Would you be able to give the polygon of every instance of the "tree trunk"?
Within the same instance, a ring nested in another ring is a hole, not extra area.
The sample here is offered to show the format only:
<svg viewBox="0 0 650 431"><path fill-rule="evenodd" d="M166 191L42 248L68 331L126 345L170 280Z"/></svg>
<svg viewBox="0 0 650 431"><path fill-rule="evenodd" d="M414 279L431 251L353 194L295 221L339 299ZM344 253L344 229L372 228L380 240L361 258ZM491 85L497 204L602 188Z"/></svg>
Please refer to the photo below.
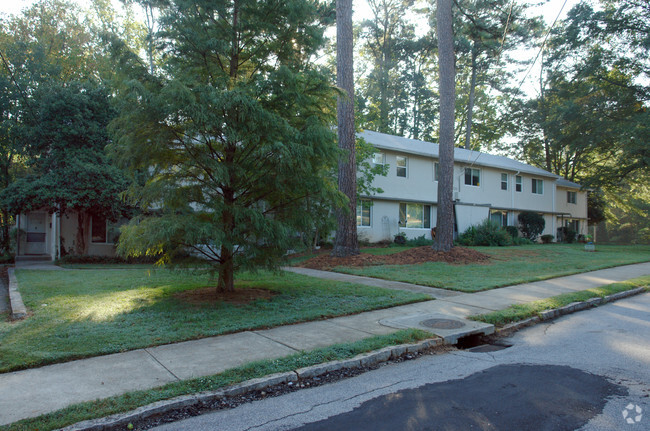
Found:
<svg viewBox="0 0 650 431"><path fill-rule="evenodd" d="M234 264L232 248L221 245L220 257L221 261L219 268L219 274L218 279L217 292L223 293L224 292L234 292Z"/></svg>
<svg viewBox="0 0 650 431"><path fill-rule="evenodd" d="M77 213L77 223L78 223L77 227L76 242L75 253L79 256L85 255L86 251L85 228L87 217L83 211L79 210Z"/></svg>
<svg viewBox="0 0 650 431"><path fill-rule="evenodd" d="M474 106L475 102L475 90L477 78L477 54L476 43L475 41L472 49L471 68L472 68L469 98L468 102L467 111L466 135L465 140L465 149L471 150L471 135L472 131L473 111Z"/></svg>
<svg viewBox="0 0 650 431"><path fill-rule="evenodd" d="M331 255L338 256L349 256L359 253L358 244L356 218L356 165L355 142L354 106L353 51L352 0L337 0L336 5L337 35L337 84L346 94L339 96L337 107L339 148L345 151L344 159L340 160L338 166L338 188L348 199L348 207L337 209L337 229L334 249Z"/></svg>
<svg viewBox="0 0 650 431"><path fill-rule="evenodd" d="M440 102L439 163L440 170L438 188L437 233L433 247L440 251L449 251L453 246L453 229L454 225L453 210L453 173L454 139L455 89L455 59L453 43L452 12L452 6L453 0L437 0L437 32L439 44L439 66L440 72L439 80Z"/></svg>

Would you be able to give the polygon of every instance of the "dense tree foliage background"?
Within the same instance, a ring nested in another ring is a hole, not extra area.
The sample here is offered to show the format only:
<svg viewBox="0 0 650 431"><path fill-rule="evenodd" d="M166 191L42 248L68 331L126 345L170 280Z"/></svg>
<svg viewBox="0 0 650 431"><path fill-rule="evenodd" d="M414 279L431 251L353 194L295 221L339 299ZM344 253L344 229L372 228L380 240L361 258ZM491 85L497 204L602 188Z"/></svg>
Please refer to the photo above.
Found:
<svg viewBox="0 0 650 431"><path fill-rule="evenodd" d="M14 211L42 204L57 208L87 208L107 214L116 214L119 190L129 187L131 201L145 209L139 225L127 228L123 248L128 253L144 252L136 243L148 244L147 250L171 251L183 244L221 244L214 255L223 257L240 249L252 254L240 261L272 266L281 251L265 248L271 238L285 238L277 243L288 248L291 228L307 243L332 226L333 208L350 202L336 192L335 160L350 153L333 151L336 100L335 39L327 40L324 31L335 26L334 3L310 0L202 2L127 0L117 9L109 0L94 0L86 11L65 0L42 0L17 15L0 17L0 182L5 200L0 212L0 252L9 253ZM646 0L584 0L569 11L565 19L546 25L527 5L502 0L455 0L452 9L456 68L455 89L454 142L456 146L504 153L579 183L590 190L590 219L599 224L598 239L628 242L650 241L650 130L650 6ZM439 138L440 98L436 1L369 0L370 13L354 24L354 99L356 127L436 142ZM177 218L165 231L175 244L142 241L145 226L151 228L165 213ZM46 116L59 126L74 114L85 118L77 138L48 134ZM52 182L63 184L71 178L84 178L81 172L93 172L83 192L72 187L56 196L44 192ZM242 173L257 170L271 186L291 192L282 196L249 187ZM361 188L372 180L371 165L355 161ZM259 218L265 211L295 200L301 209ZM328 178L295 185L287 170L312 178ZM537 80L536 89L522 92L522 73ZM256 233L240 229L242 217L252 219ZM193 217L198 230L184 233L185 217ZM209 198L208 188L197 186L209 180L214 194ZM307 213L318 214L319 223L302 216ZM267 160L278 172L264 172ZM204 210L214 212L216 219L209 221ZM57 154L57 142L66 147Z"/></svg>

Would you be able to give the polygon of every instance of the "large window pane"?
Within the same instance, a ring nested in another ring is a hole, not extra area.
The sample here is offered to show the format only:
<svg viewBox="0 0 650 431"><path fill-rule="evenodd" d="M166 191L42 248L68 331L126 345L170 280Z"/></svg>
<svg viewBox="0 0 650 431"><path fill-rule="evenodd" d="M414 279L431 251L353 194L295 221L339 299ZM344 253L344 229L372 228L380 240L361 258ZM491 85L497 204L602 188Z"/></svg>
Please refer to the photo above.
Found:
<svg viewBox="0 0 650 431"><path fill-rule="evenodd" d="M368 200L359 200L357 204L357 226L370 226L371 219L370 215L371 207L371 202Z"/></svg>
<svg viewBox="0 0 650 431"><path fill-rule="evenodd" d="M400 177L406 177L407 175L407 158L402 156L397 156L396 158L397 172L397 176Z"/></svg>
<svg viewBox="0 0 650 431"><path fill-rule="evenodd" d="M407 204L407 219L406 228L423 228L423 206L419 204Z"/></svg>
<svg viewBox="0 0 650 431"><path fill-rule="evenodd" d="M430 228L431 226L431 206L429 205L424 205L424 228Z"/></svg>
<svg viewBox="0 0 650 431"><path fill-rule="evenodd" d="M406 212L407 212L405 203L400 203L399 206L399 226L404 227L406 226L406 222L407 218Z"/></svg>

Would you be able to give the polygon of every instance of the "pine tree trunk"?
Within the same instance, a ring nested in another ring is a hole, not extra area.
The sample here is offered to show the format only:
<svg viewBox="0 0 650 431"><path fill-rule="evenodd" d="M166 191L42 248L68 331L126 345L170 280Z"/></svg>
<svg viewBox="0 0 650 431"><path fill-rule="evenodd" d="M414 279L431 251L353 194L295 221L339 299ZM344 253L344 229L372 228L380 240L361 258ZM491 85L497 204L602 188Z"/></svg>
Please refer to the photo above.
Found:
<svg viewBox="0 0 650 431"><path fill-rule="evenodd" d="M474 41L474 45L472 50L471 69L472 69L471 76L469 99L468 101L467 112L466 134L465 141L465 149L471 150L471 135L472 131L473 111L474 106L475 102L475 90L477 78L477 52Z"/></svg>
<svg viewBox="0 0 650 431"><path fill-rule="evenodd" d="M221 262L219 268L219 274L218 279L217 292L234 292L234 265L232 249L222 245L221 247L220 254Z"/></svg>
<svg viewBox="0 0 650 431"><path fill-rule="evenodd" d="M339 148L345 151L344 159L339 161L338 170L338 189L349 199L347 209L337 209L337 229L334 249L331 255L338 256L347 256L358 254L358 244L356 220L356 166L355 143L354 108L353 50L352 4L352 0L337 0L336 5L337 35L337 84L346 94L339 96L337 107Z"/></svg>
<svg viewBox="0 0 650 431"><path fill-rule="evenodd" d="M437 0L437 32L439 44L439 64L440 74L439 81L440 103L439 162L440 171L438 187L437 233L433 247L440 251L449 251L453 246L453 229L454 225L453 208L453 174L455 95L455 60L453 43L452 10L453 0Z"/></svg>

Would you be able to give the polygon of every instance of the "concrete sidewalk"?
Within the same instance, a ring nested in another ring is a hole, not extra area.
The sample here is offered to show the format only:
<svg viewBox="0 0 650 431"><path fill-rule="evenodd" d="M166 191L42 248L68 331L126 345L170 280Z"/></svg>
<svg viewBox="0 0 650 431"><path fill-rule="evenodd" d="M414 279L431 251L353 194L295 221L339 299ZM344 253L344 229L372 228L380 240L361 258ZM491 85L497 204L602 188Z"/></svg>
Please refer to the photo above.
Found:
<svg viewBox="0 0 650 431"><path fill-rule="evenodd" d="M81 360L10 373L0 374L0 425L50 412L75 403L103 398L130 391L151 388L175 381L213 374L256 360L277 358L301 351L343 342L352 342L375 335L392 333L409 322L419 322L432 316L444 316L461 319L470 315L502 309L512 304L533 301L562 293L587 289L650 274L650 263L642 263L471 294L439 295L440 299L342 317L257 331L249 331ZM354 276L345 275L345 281L359 282ZM394 284L381 287L400 288Z"/></svg>

